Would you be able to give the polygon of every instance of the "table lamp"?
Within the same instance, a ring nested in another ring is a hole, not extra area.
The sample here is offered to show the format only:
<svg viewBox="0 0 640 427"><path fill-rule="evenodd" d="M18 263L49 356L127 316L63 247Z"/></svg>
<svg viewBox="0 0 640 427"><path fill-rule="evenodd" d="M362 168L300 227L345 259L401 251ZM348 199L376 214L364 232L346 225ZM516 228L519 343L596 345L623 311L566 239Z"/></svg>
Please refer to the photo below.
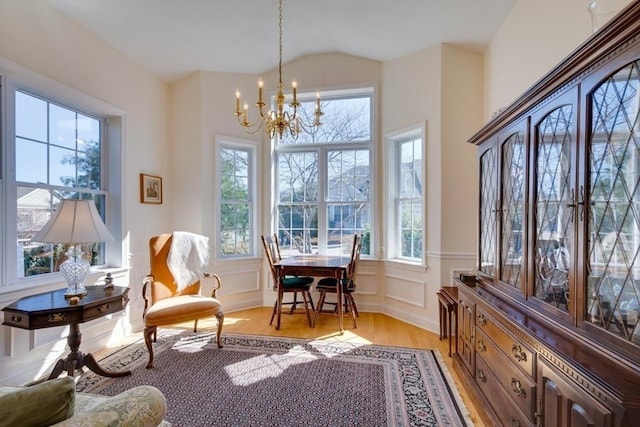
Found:
<svg viewBox="0 0 640 427"><path fill-rule="evenodd" d="M85 277L90 267L90 263L82 257L82 250L77 244L103 242L115 239L102 221L93 200L63 199L57 210L47 223L31 240L32 242L53 243L62 243L70 245L67 255L67 260L60 265L60 270L67 282L68 286L64 297L81 296L87 293L84 283Z"/></svg>

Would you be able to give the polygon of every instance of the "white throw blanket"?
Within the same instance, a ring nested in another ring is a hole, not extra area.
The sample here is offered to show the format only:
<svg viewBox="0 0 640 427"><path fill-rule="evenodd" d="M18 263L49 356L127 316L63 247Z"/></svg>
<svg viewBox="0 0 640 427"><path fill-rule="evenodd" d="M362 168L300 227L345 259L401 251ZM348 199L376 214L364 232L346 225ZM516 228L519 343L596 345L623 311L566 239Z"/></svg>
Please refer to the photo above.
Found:
<svg viewBox="0 0 640 427"><path fill-rule="evenodd" d="M208 237L192 233L179 231L173 233L172 241L167 259L167 265L173 276L179 291L181 291L202 278L208 265L210 256L209 249L209 241Z"/></svg>

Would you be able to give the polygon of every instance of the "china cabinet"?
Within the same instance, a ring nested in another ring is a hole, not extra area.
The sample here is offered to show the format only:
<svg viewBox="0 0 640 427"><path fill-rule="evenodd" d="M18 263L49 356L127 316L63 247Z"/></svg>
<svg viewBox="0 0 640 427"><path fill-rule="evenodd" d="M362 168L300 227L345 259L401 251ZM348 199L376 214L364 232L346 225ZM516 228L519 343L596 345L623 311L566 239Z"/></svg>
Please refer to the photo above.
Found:
<svg viewBox="0 0 640 427"><path fill-rule="evenodd" d="M640 1L634 1L469 139L479 147L479 225L477 280L473 288L459 281L458 317L459 327L457 363L467 375L497 424L509 426L640 426Z"/></svg>

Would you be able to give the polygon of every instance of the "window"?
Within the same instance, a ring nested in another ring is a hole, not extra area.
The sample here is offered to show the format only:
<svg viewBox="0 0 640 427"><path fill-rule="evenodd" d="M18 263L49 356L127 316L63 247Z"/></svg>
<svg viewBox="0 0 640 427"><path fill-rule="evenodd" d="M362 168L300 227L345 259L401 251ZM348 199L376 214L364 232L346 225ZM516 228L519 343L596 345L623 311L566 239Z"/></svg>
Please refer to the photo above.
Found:
<svg viewBox="0 0 640 427"><path fill-rule="evenodd" d="M56 272L67 249L66 244L42 245L30 241L34 234L44 226L63 198L93 199L104 219L104 212L106 192L102 188L102 135L103 121L67 107L62 106L23 91L15 91L15 166L17 195L16 204L17 219L16 230L18 245L22 248L21 255L23 268L18 268L18 277ZM83 253L91 253L91 265L104 265L104 252L102 244L82 244Z"/></svg>
<svg viewBox="0 0 640 427"><path fill-rule="evenodd" d="M276 145L276 183L277 232L283 255L307 253L334 254L349 254L353 233L364 234L362 254L371 254L371 249L372 165L373 150L372 89L348 93L342 92L322 95L322 126L314 133L301 133L297 139L285 137ZM310 93L306 102L302 96L301 109L311 117L314 105Z"/></svg>
<svg viewBox="0 0 640 427"><path fill-rule="evenodd" d="M423 205L424 160L423 131L422 127L409 130L387 136L389 160L388 168L391 179L389 190L389 218L392 225L389 229L389 238L390 246L388 255L390 259L399 259L411 262L423 262L423 256L424 233L423 220L424 216Z"/></svg>
<svg viewBox="0 0 640 427"><path fill-rule="evenodd" d="M87 111L93 105L106 105L79 94L73 94L71 102L60 102L68 88L51 81L39 82L36 90L7 79L2 86L4 93L2 108L5 112L2 133L5 150L1 170L15 173L3 174L0 189L5 214L0 219L0 224L6 233L2 250L2 286L18 285L30 286L41 282L52 273L56 273L68 249L68 244L41 244L30 240L46 223L62 199L70 198L93 200L105 223L112 226L120 224L119 207L110 206L111 193L108 186L117 187L120 181L120 144L115 142L108 149L107 116ZM105 243L81 244L84 255L92 266L121 266L121 249L108 247ZM109 155L117 161L111 164L110 177L106 174ZM113 117L116 127L120 125L119 117ZM74 100L86 108L73 107ZM48 88L55 96L44 95ZM110 227L114 236L120 235Z"/></svg>
<svg viewBox="0 0 640 427"><path fill-rule="evenodd" d="M225 140L219 146L218 164L220 188L219 205L220 213L219 218L219 233L220 249L219 256L223 258L230 257L241 257L253 255L254 250L252 245L254 232L254 204L255 148Z"/></svg>

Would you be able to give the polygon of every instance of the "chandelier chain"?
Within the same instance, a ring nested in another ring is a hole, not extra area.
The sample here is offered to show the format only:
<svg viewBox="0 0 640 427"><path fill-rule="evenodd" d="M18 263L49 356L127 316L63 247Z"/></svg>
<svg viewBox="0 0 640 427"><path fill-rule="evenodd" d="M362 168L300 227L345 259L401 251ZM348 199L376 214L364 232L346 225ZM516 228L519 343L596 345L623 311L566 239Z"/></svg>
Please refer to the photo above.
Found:
<svg viewBox="0 0 640 427"><path fill-rule="evenodd" d="M279 0L279 65L278 69L279 75L279 85L282 86L282 49L282 33L283 35L282 26L282 0Z"/></svg>

